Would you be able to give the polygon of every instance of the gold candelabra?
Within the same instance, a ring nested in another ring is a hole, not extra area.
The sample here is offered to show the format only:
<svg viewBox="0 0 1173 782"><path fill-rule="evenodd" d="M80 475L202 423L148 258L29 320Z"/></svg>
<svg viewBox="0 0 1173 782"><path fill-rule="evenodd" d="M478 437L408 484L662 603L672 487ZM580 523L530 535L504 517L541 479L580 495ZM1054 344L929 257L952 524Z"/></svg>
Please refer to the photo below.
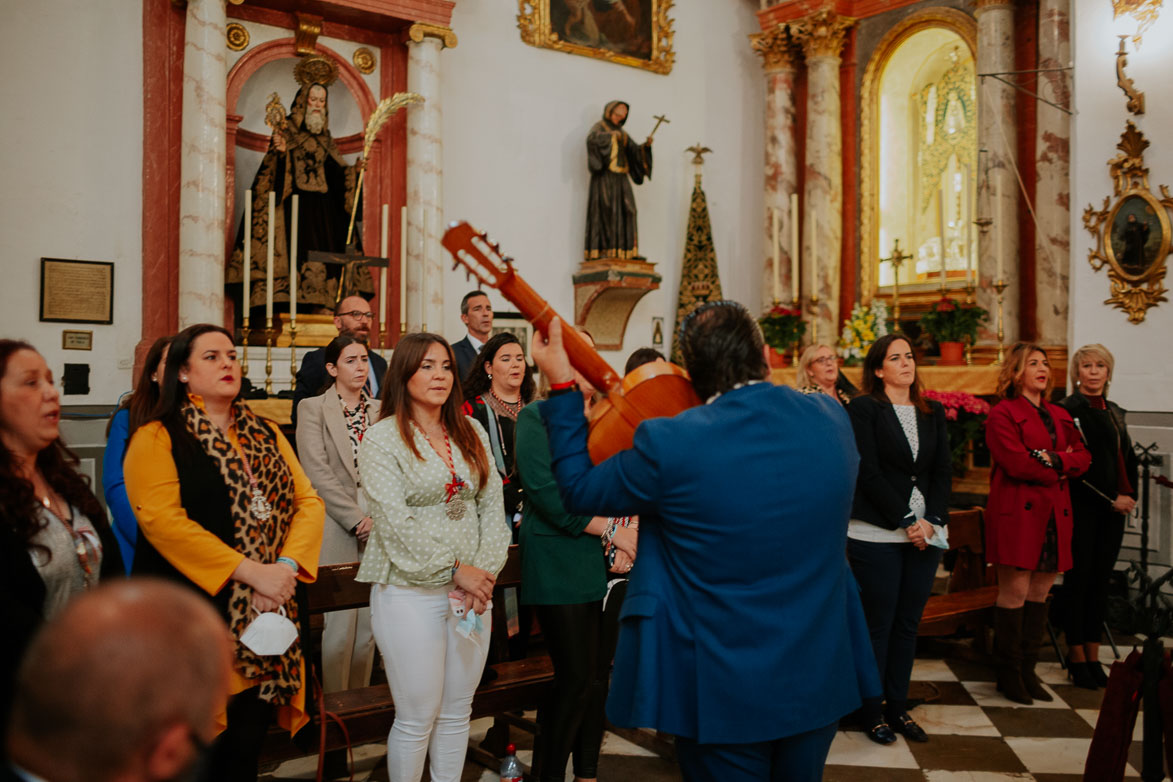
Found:
<svg viewBox="0 0 1173 782"><path fill-rule="evenodd" d="M243 353L241 363L242 378L247 378L249 373L248 352L250 329L250 321L246 308L246 313L243 317L242 324L242 349Z"/></svg>
<svg viewBox="0 0 1173 782"><path fill-rule="evenodd" d="M1004 345L1004 317L1003 308L1004 290L1009 286L1003 279L999 278L993 285L997 296L997 327L998 351L995 365L1003 365L1005 356Z"/></svg>
<svg viewBox="0 0 1173 782"><path fill-rule="evenodd" d="M290 326L290 368L291 374L290 387L291 391L296 389L297 362L296 361L296 336L297 332L296 321L291 319Z"/></svg>
<svg viewBox="0 0 1173 782"><path fill-rule="evenodd" d="M266 373L265 386L266 394L271 396L273 393L273 384L272 377L273 365L272 361L273 341L273 325L272 316L266 316L266 360L265 369Z"/></svg>
<svg viewBox="0 0 1173 782"><path fill-rule="evenodd" d="M899 247L899 239L895 239L892 254L889 258L881 259L881 262L887 261L892 264L894 274L893 297L893 325L895 331L901 331L900 322L901 311L899 293L899 273L902 263L913 256L902 252Z"/></svg>

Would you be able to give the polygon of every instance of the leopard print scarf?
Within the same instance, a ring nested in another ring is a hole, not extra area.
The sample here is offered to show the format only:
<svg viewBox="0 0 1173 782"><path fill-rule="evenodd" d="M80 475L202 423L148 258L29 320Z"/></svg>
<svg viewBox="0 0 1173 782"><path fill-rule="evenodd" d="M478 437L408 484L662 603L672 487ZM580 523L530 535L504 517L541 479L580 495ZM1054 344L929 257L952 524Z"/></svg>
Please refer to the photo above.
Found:
<svg viewBox="0 0 1173 782"><path fill-rule="evenodd" d="M275 563L285 541L294 513L293 501L294 491L292 472L279 452L273 431L241 401L234 402L233 415L239 451L199 406L189 401L183 407L184 421L205 452L217 465L230 494L235 533L234 549L252 559L267 564ZM259 657L238 641L255 616L251 610L252 588L236 580L230 582L229 626L235 640L235 668L248 680L258 680L261 700L281 705L289 705L301 686L303 658L299 638L281 656ZM263 523L250 514L251 486L241 460L242 451L248 461L259 486L272 508L271 516ZM284 605L289 620L300 627L297 601L292 599Z"/></svg>

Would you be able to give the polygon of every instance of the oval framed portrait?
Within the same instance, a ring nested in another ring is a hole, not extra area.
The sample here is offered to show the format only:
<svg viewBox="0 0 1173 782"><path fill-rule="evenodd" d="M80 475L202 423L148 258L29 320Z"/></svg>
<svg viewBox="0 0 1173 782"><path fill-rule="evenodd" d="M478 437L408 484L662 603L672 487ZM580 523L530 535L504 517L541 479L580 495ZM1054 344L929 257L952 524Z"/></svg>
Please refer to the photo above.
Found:
<svg viewBox="0 0 1173 782"><path fill-rule="evenodd" d="M1149 191L1140 189L1134 189L1124 193L1111 210L1107 223L1106 251L1109 262L1119 275L1129 282L1139 282L1144 280L1154 271L1169 252L1171 237L1170 223L1165 209Z"/></svg>

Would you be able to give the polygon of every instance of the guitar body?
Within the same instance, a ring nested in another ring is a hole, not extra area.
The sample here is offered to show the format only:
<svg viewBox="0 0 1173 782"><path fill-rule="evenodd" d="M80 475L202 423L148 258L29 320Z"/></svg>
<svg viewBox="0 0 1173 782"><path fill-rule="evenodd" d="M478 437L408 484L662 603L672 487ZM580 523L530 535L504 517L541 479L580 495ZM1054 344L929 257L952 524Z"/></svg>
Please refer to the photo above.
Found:
<svg viewBox="0 0 1173 782"><path fill-rule="evenodd" d="M563 342L571 364L607 397L592 410L588 445L591 458L597 463L618 452L632 447L635 430L642 421L651 418L672 416L700 403L685 370L669 362L653 362L637 368L621 379L577 330L568 327L563 330ZM464 221L449 226L442 240L458 265L462 265L482 283L498 289L536 328L544 333L552 317L560 317L513 269L511 260L501 255L499 248Z"/></svg>

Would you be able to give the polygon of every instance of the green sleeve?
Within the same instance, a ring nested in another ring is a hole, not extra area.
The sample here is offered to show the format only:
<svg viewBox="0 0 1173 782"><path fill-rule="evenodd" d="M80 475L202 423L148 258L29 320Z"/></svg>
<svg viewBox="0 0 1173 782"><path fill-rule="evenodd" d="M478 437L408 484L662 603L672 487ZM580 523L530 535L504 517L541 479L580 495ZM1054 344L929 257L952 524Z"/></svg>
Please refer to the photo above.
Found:
<svg viewBox="0 0 1173 782"><path fill-rule="evenodd" d="M540 403L529 405L522 410L517 420L515 449L517 466L527 502L537 513L527 516L527 520L534 520L569 536L580 536L593 517L568 514L563 505L552 469L547 433L538 409Z"/></svg>

